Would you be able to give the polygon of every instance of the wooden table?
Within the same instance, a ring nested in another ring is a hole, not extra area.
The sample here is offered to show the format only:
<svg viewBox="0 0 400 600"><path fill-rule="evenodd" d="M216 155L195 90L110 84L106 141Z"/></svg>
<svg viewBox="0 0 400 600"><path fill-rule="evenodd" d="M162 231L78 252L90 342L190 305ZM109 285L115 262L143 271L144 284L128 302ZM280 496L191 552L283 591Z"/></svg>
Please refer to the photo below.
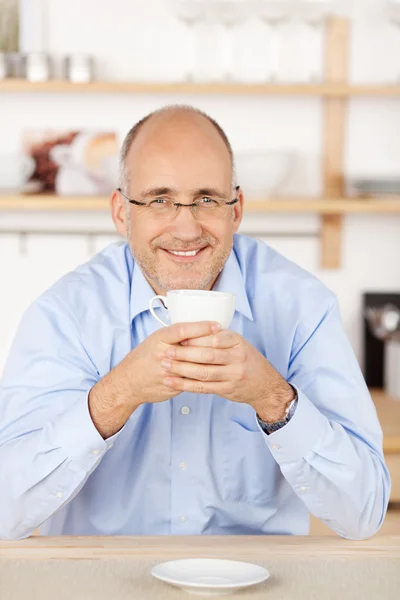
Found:
<svg viewBox="0 0 400 600"><path fill-rule="evenodd" d="M209 557L242 560L259 564L269 569L271 576L267 582L246 591L237 592L233 598L279 600L398 600L400 584L400 536L377 537L359 543L338 538L249 536L151 537L74 537L64 536L59 538L34 537L18 542L0 542L0 598L10 600L174 600L184 600L188 597L185 592L153 579L150 574L151 566L166 560L195 557Z"/></svg>

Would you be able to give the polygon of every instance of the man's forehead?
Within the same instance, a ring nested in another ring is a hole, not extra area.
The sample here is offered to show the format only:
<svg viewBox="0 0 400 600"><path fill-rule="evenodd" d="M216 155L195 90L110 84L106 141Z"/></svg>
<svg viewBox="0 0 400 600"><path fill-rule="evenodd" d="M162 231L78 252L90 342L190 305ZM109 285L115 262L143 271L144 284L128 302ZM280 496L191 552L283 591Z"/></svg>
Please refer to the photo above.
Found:
<svg viewBox="0 0 400 600"><path fill-rule="evenodd" d="M207 179L211 181L217 179L222 181L226 178L230 179L232 174L232 165L229 157L218 152L213 152L204 148L173 148L155 147L132 153L127 162L128 169L132 175L143 178L156 178L161 185L170 183L170 177L177 178L182 182L190 181L192 186L202 186Z"/></svg>

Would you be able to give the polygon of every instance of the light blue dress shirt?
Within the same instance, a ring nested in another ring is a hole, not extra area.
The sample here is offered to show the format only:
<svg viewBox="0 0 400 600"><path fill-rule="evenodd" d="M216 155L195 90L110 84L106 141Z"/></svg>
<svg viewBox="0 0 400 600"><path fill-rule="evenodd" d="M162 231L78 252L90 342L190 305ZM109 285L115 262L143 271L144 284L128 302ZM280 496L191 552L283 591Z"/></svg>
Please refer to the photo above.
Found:
<svg viewBox="0 0 400 600"><path fill-rule="evenodd" d="M343 537L364 538L375 533L383 521L389 497L390 481L382 453L382 434L372 400L342 326L335 297L319 281L260 241L236 234L232 252L214 289L236 293L236 311L231 327L251 342L298 392L298 405L289 423L268 437L262 430L250 405L231 402L219 396L183 393L165 402L140 406L116 435L105 441L94 427L88 409L88 393L92 386L159 326L148 310L149 299L155 294L134 261L127 244L113 244L48 289L25 313L12 346L0 388L0 538L26 538L39 526L43 535L85 535L308 534L310 511Z"/></svg>

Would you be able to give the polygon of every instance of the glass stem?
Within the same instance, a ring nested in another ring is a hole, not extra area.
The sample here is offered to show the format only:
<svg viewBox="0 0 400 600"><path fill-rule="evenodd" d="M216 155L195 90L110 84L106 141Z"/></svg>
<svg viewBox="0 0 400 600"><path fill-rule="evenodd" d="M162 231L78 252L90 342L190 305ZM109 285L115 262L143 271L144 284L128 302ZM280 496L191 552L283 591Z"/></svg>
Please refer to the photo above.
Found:
<svg viewBox="0 0 400 600"><path fill-rule="evenodd" d="M269 47L270 59L270 81L274 82L278 81L279 76L280 62L280 34L278 26L271 23L269 27L270 39Z"/></svg>
<svg viewBox="0 0 400 600"><path fill-rule="evenodd" d="M224 80L228 82L233 80L233 37L232 32L233 26L228 24L224 24L223 46L222 44L223 52L224 78Z"/></svg>
<svg viewBox="0 0 400 600"><path fill-rule="evenodd" d="M193 82L194 78L195 60L196 45L196 41L194 38L194 30L195 24L190 21L187 24L187 35L186 56L187 60L186 65L186 82Z"/></svg>

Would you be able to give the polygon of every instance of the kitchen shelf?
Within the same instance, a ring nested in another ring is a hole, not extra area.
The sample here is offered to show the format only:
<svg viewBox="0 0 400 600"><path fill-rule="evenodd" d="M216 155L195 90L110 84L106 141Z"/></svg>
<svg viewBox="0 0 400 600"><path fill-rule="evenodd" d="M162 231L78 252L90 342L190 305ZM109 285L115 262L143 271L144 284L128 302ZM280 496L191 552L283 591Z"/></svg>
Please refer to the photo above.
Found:
<svg viewBox="0 0 400 600"><path fill-rule="evenodd" d="M334 199L272 198L268 200L259 200L253 199L245 200L245 212L252 213L315 213L323 215L370 214L387 214L400 213L400 197L393 199L348 199L344 198ZM0 210L15 211L35 211L39 210L56 211L98 211L109 210L109 197L79 197L75 196L69 197L62 197L42 194L44 195L36 195L0 196Z"/></svg>
<svg viewBox="0 0 400 600"><path fill-rule="evenodd" d="M165 83L115 82L98 81L90 83L73 83L61 80L52 80L44 82L34 83L21 79L10 79L0 81L0 93L114 93L151 94L234 94L239 95L308 96L346 98L354 96L365 97L400 97L400 85L354 85L343 83L297 84L239 83Z"/></svg>
<svg viewBox="0 0 400 600"><path fill-rule="evenodd" d="M350 22L345 19L333 17L326 21L326 31L324 82L318 84L222 83L171 83L113 82L99 81L86 84L74 84L68 81L56 80L40 83L33 83L20 79L8 79L0 82L0 93L71 93L140 94L251 95L306 97L322 98L324 114L324 134L322 147L323 199L278 198L265 201L248 200L245 205L246 212L285 213L316 213L321 215L320 244L320 266L325 269L338 269L341 265L343 215L371 213L381 214L400 213L400 200L374 199L344 199L344 152L347 128L347 101L353 97L400 98L400 85L361 85L348 83L348 71L350 39ZM109 204L106 198L58 198L38 195L33 197L0 198L0 210L107 210Z"/></svg>

